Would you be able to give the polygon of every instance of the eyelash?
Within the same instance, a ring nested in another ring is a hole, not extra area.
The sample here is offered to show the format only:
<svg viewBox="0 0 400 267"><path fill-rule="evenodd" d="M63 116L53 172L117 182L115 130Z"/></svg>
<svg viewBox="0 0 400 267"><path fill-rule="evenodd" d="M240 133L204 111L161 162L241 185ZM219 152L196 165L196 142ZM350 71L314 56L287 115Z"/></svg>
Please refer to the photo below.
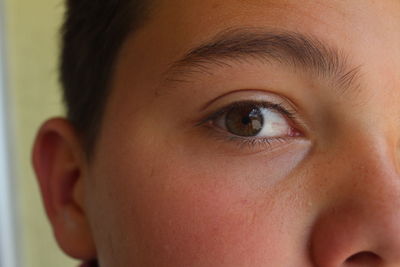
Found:
<svg viewBox="0 0 400 267"><path fill-rule="evenodd" d="M285 143L289 141L292 137L288 136L284 137L262 138L243 137L235 135L228 133L224 130L219 130L214 126L210 125L214 120L223 115L231 109L234 108L246 107L247 106L252 105L258 108L264 108L274 110L278 112L284 116L289 120L288 124L294 129L299 132L298 127L299 123L297 119L297 114L295 110L290 110L286 108L281 104L276 104L268 102L262 102L249 100L243 101L235 102L224 107L215 112L212 113L205 118L196 123L195 127L201 126L205 126L205 127L213 137L220 141L227 142L225 141L232 142L240 148L247 146L253 148L256 146L265 146L270 147L276 143Z"/></svg>

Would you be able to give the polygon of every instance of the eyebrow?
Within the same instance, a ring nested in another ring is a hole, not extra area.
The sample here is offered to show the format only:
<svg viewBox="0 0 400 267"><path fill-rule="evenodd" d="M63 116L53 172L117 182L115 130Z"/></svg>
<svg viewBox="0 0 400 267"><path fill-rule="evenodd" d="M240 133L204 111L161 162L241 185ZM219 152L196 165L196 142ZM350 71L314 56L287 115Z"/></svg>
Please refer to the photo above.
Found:
<svg viewBox="0 0 400 267"><path fill-rule="evenodd" d="M228 29L218 34L209 41L202 44L186 53L183 58L171 64L165 74L165 80L175 82L186 82L190 81L190 76L197 73L201 73L213 75L212 67L232 67L232 63L254 62L256 60L266 63L276 62L280 64L285 64L292 67L310 72L318 77L331 81L333 86L344 92L349 88L355 85L360 72L361 66L350 67L348 57L345 53L332 46L325 44L314 36L303 34L297 32L281 31L265 31L265 29L251 28L242 28L238 29Z"/></svg>

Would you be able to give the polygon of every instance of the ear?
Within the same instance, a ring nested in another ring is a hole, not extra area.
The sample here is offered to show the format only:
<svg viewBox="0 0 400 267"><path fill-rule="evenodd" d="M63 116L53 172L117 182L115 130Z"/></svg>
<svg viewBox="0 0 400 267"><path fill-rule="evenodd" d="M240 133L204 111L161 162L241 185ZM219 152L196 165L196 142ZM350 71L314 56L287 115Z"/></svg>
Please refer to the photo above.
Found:
<svg viewBox="0 0 400 267"><path fill-rule="evenodd" d="M84 179L87 179L86 175L87 171L86 167L87 163L83 148L77 134L71 124L66 120L62 118L57 118L46 121L39 131L34 145L33 154L33 164L40 187L46 211L52 225L54 234L59 245L66 254L77 259L88 260L96 258L96 251L91 232L90 226L87 219L85 211Z"/></svg>

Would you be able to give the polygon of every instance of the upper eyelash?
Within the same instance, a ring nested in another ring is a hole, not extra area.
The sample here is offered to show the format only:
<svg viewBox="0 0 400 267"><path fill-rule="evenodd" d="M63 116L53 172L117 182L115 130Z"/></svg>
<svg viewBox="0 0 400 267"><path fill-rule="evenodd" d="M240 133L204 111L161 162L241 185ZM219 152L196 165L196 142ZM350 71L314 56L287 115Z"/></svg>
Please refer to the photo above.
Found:
<svg viewBox="0 0 400 267"><path fill-rule="evenodd" d="M198 122L195 126L199 126L204 124L217 118L225 113L231 109L235 107L244 107L249 105L253 105L259 108L264 108L276 110L284 115L288 118L294 120L296 119L296 113L294 110L290 110L286 108L281 104L277 104L269 102L263 102L251 100L244 100L246 101L241 101L232 103L224 107L223 107L217 111L212 113L205 118Z"/></svg>

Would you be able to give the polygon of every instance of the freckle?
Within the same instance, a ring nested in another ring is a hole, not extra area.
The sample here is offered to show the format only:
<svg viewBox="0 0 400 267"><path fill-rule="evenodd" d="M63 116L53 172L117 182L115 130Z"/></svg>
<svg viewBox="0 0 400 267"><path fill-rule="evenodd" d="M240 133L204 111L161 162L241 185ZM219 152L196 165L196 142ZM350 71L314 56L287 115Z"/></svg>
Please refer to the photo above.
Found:
<svg viewBox="0 0 400 267"><path fill-rule="evenodd" d="M167 244L164 245L164 250L168 252L171 250L170 246Z"/></svg>
<svg viewBox="0 0 400 267"><path fill-rule="evenodd" d="M242 200L241 201L242 206L243 205L247 205L249 201L246 199Z"/></svg>
<svg viewBox="0 0 400 267"><path fill-rule="evenodd" d="M216 9L220 7L220 4L217 2L216 2L212 5L212 9Z"/></svg>
<svg viewBox="0 0 400 267"><path fill-rule="evenodd" d="M175 221L173 219L169 219L167 222L167 226L170 227L175 225Z"/></svg>
<svg viewBox="0 0 400 267"><path fill-rule="evenodd" d="M154 176L155 170L154 168L151 168L149 176L151 178Z"/></svg>

